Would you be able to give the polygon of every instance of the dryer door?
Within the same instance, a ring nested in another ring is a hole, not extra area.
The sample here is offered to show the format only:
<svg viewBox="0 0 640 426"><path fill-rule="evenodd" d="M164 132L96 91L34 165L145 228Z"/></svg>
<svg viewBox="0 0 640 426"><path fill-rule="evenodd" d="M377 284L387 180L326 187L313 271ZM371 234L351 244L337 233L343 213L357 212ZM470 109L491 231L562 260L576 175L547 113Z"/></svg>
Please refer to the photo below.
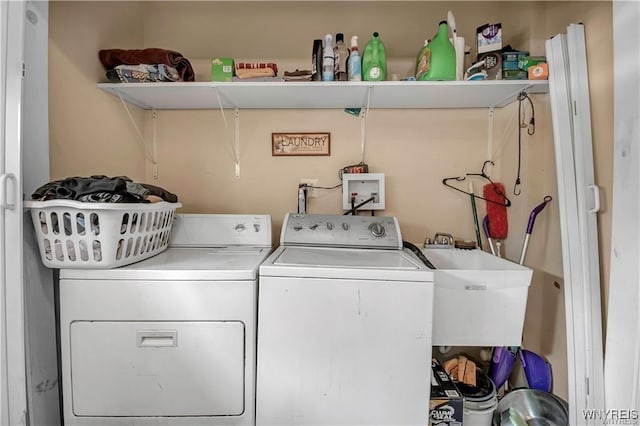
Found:
<svg viewBox="0 0 640 426"><path fill-rule="evenodd" d="M240 415L244 412L244 351L245 327L241 321L162 322L75 321L70 326L70 343L73 411L76 416L195 416Z"/></svg>

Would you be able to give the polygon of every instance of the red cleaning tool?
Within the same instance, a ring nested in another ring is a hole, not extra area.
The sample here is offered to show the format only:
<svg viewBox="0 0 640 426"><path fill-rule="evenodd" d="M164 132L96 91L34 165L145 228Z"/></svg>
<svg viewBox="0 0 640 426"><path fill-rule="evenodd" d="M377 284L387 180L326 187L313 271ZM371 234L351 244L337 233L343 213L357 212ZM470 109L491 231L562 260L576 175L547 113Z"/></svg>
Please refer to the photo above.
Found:
<svg viewBox="0 0 640 426"><path fill-rule="evenodd" d="M500 241L506 239L508 233L507 200L505 194L505 188L503 184L497 182L484 185L483 190L483 197L487 200L486 207L488 222L489 235L491 239L495 239L497 244L498 250L497 256L501 256L500 249Z"/></svg>

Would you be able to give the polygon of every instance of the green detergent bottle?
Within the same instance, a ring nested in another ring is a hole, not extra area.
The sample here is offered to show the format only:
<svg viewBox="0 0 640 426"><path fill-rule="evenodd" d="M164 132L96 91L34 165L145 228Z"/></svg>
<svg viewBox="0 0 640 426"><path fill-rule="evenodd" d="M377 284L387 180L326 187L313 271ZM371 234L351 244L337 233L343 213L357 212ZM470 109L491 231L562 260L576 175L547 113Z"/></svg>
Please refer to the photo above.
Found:
<svg viewBox="0 0 640 426"><path fill-rule="evenodd" d="M427 80L456 80L456 57L454 45L449 41L447 20L439 22L439 28L437 33L431 41L421 51L417 59L416 74L416 79L424 81Z"/></svg>
<svg viewBox="0 0 640 426"><path fill-rule="evenodd" d="M374 32L372 37L365 47L362 56L362 81L381 81L385 80L387 67L386 60L386 55L384 45L380 39L378 33Z"/></svg>

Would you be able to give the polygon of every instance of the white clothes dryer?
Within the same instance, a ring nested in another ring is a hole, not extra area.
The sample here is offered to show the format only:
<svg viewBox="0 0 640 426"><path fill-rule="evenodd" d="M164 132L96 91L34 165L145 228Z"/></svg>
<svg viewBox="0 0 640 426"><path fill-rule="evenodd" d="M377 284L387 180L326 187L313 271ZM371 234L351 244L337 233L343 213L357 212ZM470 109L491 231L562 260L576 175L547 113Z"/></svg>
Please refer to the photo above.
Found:
<svg viewBox="0 0 640 426"><path fill-rule="evenodd" d="M231 425L255 425L255 360L257 289L258 268L271 251L271 221L268 215L176 215L168 249L155 257L124 267L107 270L81 270L65 269L60 271L60 322L64 425L165 425L178 426Z"/></svg>
<svg viewBox="0 0 640 426"><path fill-rule="evenodd" d="M261 265L259 287L258 348L256 413L258 425L426 425L429 415L433 284L433 272L408 250L404 250L399 226L396 218L380 217L287 214L282 228L281 246Z"/></svg>

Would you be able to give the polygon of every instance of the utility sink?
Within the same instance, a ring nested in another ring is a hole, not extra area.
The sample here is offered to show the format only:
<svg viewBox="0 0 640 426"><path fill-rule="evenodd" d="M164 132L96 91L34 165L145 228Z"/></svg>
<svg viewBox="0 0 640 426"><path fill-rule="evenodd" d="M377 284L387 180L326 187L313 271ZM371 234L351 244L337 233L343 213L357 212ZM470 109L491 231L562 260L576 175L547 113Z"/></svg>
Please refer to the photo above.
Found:
<svg viewBox="0 0 640 426"><path fill-rule="evenodd" d="M434 275L433 345L440 346L521 346L528 290L534 272L529 268L477 249L467 250L452 248L427 248L422 251L436 268Z"/></svg>

